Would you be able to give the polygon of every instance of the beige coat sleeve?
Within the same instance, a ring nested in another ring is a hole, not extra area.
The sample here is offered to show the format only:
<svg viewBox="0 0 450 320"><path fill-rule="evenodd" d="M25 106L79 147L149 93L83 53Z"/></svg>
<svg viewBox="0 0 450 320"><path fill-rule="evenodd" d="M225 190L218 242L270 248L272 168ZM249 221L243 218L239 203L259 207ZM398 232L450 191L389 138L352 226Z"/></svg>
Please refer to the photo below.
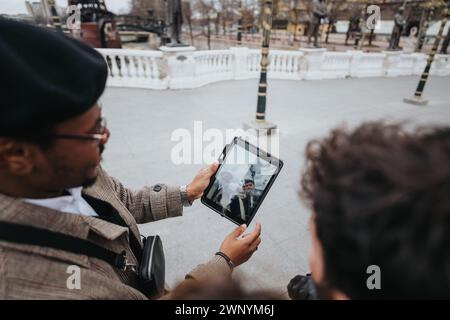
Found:
<svg viewBox="0 0 450 320"><path fill-rule="evenodd" d="M205 286L217 288L230 283L232 276L232 271L225 260L225 259L219 256L214 256L209 262L199 265L186 275L185 280L178 284L174 290L169 292L160 299L164 300L168 300L172 299L177 300L182 299L190 299L190 294L195 294L200 286L201 289ZM205 292L207 292L208 287L205 287Z"/></svg>
<svg viewBox="0 0 450 320"><path fill-rule="evenodd" d="M120 200L126 207L134 217L137 223L140 224L172 217L181 216L183 211L179 186L174 186L162 184L157 184L145 187L140 190L131 190L123 186L123 184L113 177L108 176L113 188Z"/></svg>

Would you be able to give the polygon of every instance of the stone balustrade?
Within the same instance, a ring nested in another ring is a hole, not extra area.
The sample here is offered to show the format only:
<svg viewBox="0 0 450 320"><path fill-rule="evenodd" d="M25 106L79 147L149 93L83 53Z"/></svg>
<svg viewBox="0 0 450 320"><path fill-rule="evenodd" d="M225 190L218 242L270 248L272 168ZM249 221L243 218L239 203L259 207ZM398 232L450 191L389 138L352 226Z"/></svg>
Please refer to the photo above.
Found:
<svg viewBox="0 0 450 320"><path fill-rule="evenodd" d="M161 72L164 61L164 56L162 52L158 51L111 49L98 49L105 59L109 67L109 75L107 83L108 86L119 87L130 87L154 89L167 89L168 79Z"/></svg>
<svg viewBox="0 0 450 320"><path fill-rule="evenodd" d="M261 51L244 47L234 47L227 50L215 50L197 51L191 47L180 49L163 47L160 51L117 49L98 49L108 63L109 71L108 86L119 87L131 87L153 89L187 89L199 87L214 82L228 80L255 79L259 78ZM361 51L330 52L325 49L301 49L297 51L270 50L269 57L268 79L301 80L339 79L351 77L390 77L420 75L426 65L427 55L419 53L408 53L387 51L380 53L365 53ZM450 76L450 55L441 55L437 54L431 69L431 75L438 76Z"/></svg>

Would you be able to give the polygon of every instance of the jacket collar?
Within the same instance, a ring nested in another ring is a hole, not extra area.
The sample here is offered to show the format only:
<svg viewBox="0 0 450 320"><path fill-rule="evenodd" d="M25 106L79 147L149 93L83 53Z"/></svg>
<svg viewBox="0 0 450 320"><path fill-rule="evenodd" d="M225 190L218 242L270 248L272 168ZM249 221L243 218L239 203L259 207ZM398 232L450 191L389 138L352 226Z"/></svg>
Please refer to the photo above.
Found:
<svg viewBox="0 0 450 320"><path fill-rule="evenodd" d="M111 186L107 173L100 167L98 167L99 172L96 183L92 186L88 188L83 189L82 193L93 198L103 201L107 202L113 206L117 211L118 213L130 228L131 231L138 240L141 241L140 231L137 226L135 218L129 212L128 208L126 208L122 201L118 198L117 193Z"/></svg>
<svg viewBox="0 0 450 320"><path fill-rule="evenodd" d="M124 233L128 233L128 229L124 227L102 220L98 218L85 216L77 214L69 214L48 208L24 202L20 199L11 197L0 193L0 221L29 225L48 230L78 237L86 240L90 230L107 239L113 240ZM134 218L125 206L118 198L115 191L111 187L106 172L100 167L98 167L99 173L96 183L92 186L88 188L83 188L82 193L96 199L110 203L124 220L137 239L140 240L140 233Z"/></svg>

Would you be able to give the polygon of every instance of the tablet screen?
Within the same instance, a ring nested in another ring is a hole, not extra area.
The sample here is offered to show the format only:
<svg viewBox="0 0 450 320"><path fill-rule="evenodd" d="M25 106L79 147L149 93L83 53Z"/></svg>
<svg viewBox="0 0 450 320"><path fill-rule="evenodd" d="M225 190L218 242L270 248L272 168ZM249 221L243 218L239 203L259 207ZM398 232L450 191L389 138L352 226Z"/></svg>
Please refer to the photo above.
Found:
<svg viewBox="0 0 450 320"><path fill-rule="evenodd" d="M238 144L232 144L216 174L214 182L206 191L206 197L209 203L214 209L238 224L249 223L264 197L273 176L277 174L278 170L277 166L249 151L245 147Z"/></svg>

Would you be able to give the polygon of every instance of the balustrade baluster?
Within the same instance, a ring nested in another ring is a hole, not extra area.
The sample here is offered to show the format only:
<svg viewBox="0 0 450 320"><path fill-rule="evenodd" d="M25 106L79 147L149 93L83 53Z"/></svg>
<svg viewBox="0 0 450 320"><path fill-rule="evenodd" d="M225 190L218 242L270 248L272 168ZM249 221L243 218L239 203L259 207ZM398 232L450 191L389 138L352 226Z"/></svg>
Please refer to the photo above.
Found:
<svg viewBox="0 0 450 320"><path fill-rule="evenodd" d="M122 77L129 77L128 70L125 60L125 57L122 55L119 56L120 64L120 73Z"/></svg>
<svg viewBox="0 0 450 320"><path fill-rule="evenodd" d="M159 79L159 72L157 63L157 59L153 57L149 58L147 58L151 60L152 67L151 70L151 77L154 79Z"/></svg>
<svg viewBox="0 0 450 320"><path fill-rule="evenodd" d="M111 55L109 56L111 63L111 68L112 76L115 77L119 77L119 70L117 64L116 57L115 55Z"/></svg>
<svg viewBox="0 0 450 320"><path fill-rule="evenodd" d="M136 56L135 58L137 61L137 76L141 78L143 78L145 76L144 69L142 61L143 57L139 56Z"/></svg>
<svg viewBox="0 0 450 320"><path fill-rule="evenodd" d="M142 57L143 61L144 69L144 77L147 78L152 78L151 62L149 57Z"/></svg>
<svg viewBox="0 0 450 320"><path fill-rule="evenodd" d="M130 77L134 78L135 76L136 78L136 68L134 58L133 56L128 56L129 65L128 63L128 65Z"/></svg>

